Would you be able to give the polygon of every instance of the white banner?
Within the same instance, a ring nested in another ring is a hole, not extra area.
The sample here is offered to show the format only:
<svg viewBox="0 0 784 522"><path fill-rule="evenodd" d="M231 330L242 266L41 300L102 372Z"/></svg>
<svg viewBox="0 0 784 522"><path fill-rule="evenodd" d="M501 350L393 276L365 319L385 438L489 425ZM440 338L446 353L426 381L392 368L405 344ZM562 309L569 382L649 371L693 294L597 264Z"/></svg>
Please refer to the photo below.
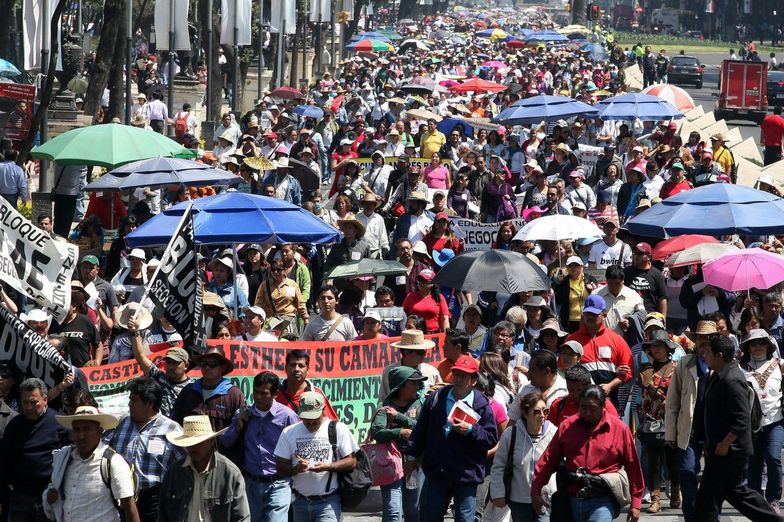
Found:
<svg viewBox="0 0 784 522"><path fill-rule="evenodd" d="M329 22L331 15L331 0L311 0L311 9L309 21L314 23L323 22Z"/></svg>
<svg viewBox="0 0 784 522"><path fill-rule="evenodd" d="M525 225L524 219L518 218L502 222L488 223L483 223L469 219L450 217L451 228L455 234L464 241L466 252L480 250L490 250L495 239L498 231L502 223L511 222L517 231Z"/></svg>
<svg viewBox="0 0 784 522"><path fill-rule="evenodd" d="M35 226L12 207L4 198L0 198L0 279L18 291L32 298L40 307L50 309L56 320L61 323L65 318L70 306L70 280L78 258L78 246L67 242L55 240L44 231Z"/></svg>
<svg viewBox="0 0 784 522"><path fill-rule="evenodd" d="M191 50L190 39L188 30L189 10L189 0L156 0L154 12L154 16L156 39L156 48L161 51L165 51L169 50L169 34L171 29L169 19L171 6L170 2L174 1L174 51Z"/></svg>
<svg viewBox="0 0 784 522"><path fill-rule="evenodd" d="M295 0L281 0L272 2L271 7L271 13L270 22L272 26L278 28L283 31L285 19L285 34L290 35L295 34L296 24L297 20L296 5Z"/></svg>
<svg viewBox="0 0 784 522"><path fill-rule="evenodd" d="M234 45L234 28L236 23L237 30L237 45L241 46L246 45L251 45L251 0L222 0L221 5L221 45Z"/></svg>
<svg viewBox="0 0 784 522"><path fill-rule="evenodd" d="M49 14L50 20L44 23L42 9L44 0L24 0L23 9L24 9L23 20L24 70L41 70L41 53L43 42L44 30L48 35L51 25L51 17L59 0L49 0ZM50 49L61 41L61 31L59 30L56 38L49 38L49 45ZM58 53L56 70L62 71L62 58L61 53ZM48 68L48 63L43 66Z"/></svg>
<svg viewBox="0 0 784 522"><path fill-rule="evenodd" d="M604 154L603 147L599 147L580 144L577 153L578 158L584 169L586 178L591 178L600 155Z"/></svg>

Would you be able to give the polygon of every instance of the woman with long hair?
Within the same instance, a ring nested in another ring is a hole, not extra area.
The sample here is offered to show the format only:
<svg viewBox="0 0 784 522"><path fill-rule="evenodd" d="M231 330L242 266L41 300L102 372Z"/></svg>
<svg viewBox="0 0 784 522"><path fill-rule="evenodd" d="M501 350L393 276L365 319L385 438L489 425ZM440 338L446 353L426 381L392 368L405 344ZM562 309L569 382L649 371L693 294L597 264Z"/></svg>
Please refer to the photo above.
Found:
<svg viewBox="0 0 784 522"><path fill-rule="evenodd" d="M429 269L424 269L417 274L416 289L407 295L403 303L404 310L407 315L414 314L422 316L426 324L426 333L434 333L443 332L450 327L450 316L447 303L434 283L435 273Z"/></svg>
<svg viewBox="0 0 784 522"><path fill-rule="evenodd" d="M507 410L515 395L515 389L509 374L509 364L504 359L501 354L491 351L486 351L480 357L480 371L490 377L495 382L495 388L492 397Z"/></svg>
<svg viewBox="0 0 784 522"><path fill-rule="evenodd" d="M444 212L437 214L432 227L423 238L423 240L431 257L433 256L433 251L440 251L446 248L451 249L456 255L462 252L465 244L452 232L449 220L449 216Z"/></svg>
<svg viewBox="0 0 784 522"><path fill-rule="evenodd" d="M458 217L469 218L468 203L474 201L474 197L468 188L469 182L468 170L461 170L456 175L455 179L450 188L447 194L447 207L452 209Z"/></svg>
<svg viewBox="0 0 784 522"><path fill-rule="evenodd" d="M492 249L505 250L511 250L511 244L516 232L515 225L511 222L505 222L501 224L496 235L496 239L492 244Z"/></svg>

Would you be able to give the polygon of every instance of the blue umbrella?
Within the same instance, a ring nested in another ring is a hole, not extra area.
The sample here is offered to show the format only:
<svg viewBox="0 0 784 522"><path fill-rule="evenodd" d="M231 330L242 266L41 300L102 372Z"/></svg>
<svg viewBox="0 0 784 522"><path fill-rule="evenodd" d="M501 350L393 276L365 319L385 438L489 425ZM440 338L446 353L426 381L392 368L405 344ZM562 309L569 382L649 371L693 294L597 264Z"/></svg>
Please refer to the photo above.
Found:
<svg viewBox="0 0 784 522"><path fill-rule="evenodd" d="M580 45L580 49L585 52L589 53L591 57L594 62L602 60L606 60L608 58L608 54L604 46L600 44L586 41Z"/></svg>
<svg viewBox="0 0 784 522"><path fill-rule="evenodd" d="M437 130L446 135L450 134L454 127L459 124L463 124L465 131L465 135L468 137L473 137L474 133L474 129L473 125L469 124L465 120L457 118L446 118L437 124Z"/></svg>
<svg viewBox="0 0 784 522"><path fill-rule="evenodd" d="M204 244L263 243L313 243L324 244L338 241L343 237L339 231L310 212L286 201L269 197L238 192L228 192L217 195L199 198L193 201L194 223L194 236L197 243ZM131 247L140 247L167 244L175 231L189 202L185 201L174 206L153 217L125 238Z"/></svg>
<svg viewBox="0 0 784 522"><path fill-rule="evenodd" d="M159 187L171 185L199 186L238 184L242 179L235 174L227 171L215 169L207 165L190 160L165 157L157 157L130 163L106 173L85 187L86 191L109 191L145 187Z"/></svg>
<svg viewBox="0 0 784 522"><path fill-rule="evenodd" d="M754 235L784 234L784 200L771 194L747 187L724 183L717 183L682 192L666 199L627 221L625 226L632 234L649 237L672 237L685 234L701 234L715 236L739 233Z"/></svg>
<svg viewBox="0 0 784 522"><path fill-rule="evenodd" d="M353 36L350 41L355 42L359 41L363 39L373 39L383 41L389 43L393 42L390 38L385 35L378 32L365 32L363 33L358 33Z"/></svg>
<svg viewBox="0 0 784 522"><path fill-rule="evenodd" d="M596 107L599 111L599 116L604 120L633 120L637 118L644 121L650 121L674 119L680 119L684 114L668 102L655 96L638 93L628 93L608 98L598 103Z"/></svg>
<svg viewBox="0 0 784 522"><path fill-rule="evenodd" d="M311 105L301 105L294 108L293 111L294 113L306 118L321 119L324 114L322 109L318 107Z"/></svg>
<svg viewBox="0 0 784 522"><path fill-rule="evenodd" d="M538 95L516 102L493 119L493 122L508 125L521 125L537 123L543 121L551 121L581 115L595 118L597 112L596 108L592 106L565 96Z"/></svg>
<svg viewBox="0 0 784 522"><path fill-rule="evenodd" d="M525 37L525 40L531 42L560 42L569 41L568 37L556 32L537 32L539 33L534 33Z"/></svg>
<svg viewBox="0 0 784 522"><path fill-rule="evenodd" d="M21 73L18 68L8 61L0 58L0 77L12 77L19 76Z"/></svg>

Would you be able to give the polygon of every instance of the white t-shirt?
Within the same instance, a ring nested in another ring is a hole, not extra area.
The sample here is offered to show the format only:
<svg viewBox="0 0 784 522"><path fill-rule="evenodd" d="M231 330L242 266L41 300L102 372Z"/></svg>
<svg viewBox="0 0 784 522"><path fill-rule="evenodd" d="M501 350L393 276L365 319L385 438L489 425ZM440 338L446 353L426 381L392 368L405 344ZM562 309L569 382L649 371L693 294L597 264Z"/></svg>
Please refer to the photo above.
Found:
<svg viewBox="0 0 784 522"><path fill-rule="evenodd" d="M610 266L615 264L619 264L623 267L628 266L632 261L632 251L631 247L627 245L620 240L617 240L612 246L608 246L604 241L600 241L594 244L589 255L589 262L594 263L597 269L605 269Z"/></svg>
<svg viewBox="0 0 784 522"><path fill-rule="evenodd" d="M279 339L270 333L262 330L255 336L249 333L239 336L237 336L233 339L239 341L262 342L279 342Z"/></svg>
<svg viewBox="0 0 784 522"><path fill-rule="evenodd" d="M328 463L340 460L358 451L359 448L347 426L339 421L336 425L337 451L337 459L333 458L332 448L328 436L329 419L324 418L322 424L315 433L311 433L302 422L286 427L283 431L274 450L275 456L282 459L289 459L293 465L296 461L296 455L308 461L311 466L318 463ZM293 476L293 489L302 495L308 496L323 495L333 492L337 489L338 476L334 473L327 492L327 484L330 476L330 472L315 472L307 471Z"/></svg>

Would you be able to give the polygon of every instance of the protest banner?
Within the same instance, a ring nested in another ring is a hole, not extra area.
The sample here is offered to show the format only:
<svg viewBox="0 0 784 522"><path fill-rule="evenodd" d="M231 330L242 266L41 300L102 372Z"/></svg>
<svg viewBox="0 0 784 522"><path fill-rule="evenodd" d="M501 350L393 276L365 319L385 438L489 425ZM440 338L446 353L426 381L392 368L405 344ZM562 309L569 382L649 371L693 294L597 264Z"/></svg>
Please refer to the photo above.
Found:
<svg viewBox="0 0 784 522"><path fill-rule="evenodd" d="M307 350L310 355L308 379L322 389L342 421L348 425L356 440L365 440L372 416L377 406L383 368L400 360L399 351L390 345L399 337L381 340L334 342L254 342L209 340L209 346L221 346L227 356L234 364L234 371L227 376L239 387L248 400L252 402L252 382L255 375L262 371L272 371L285 379L285 355L292 350ZM127 414L127 399L126 382L142 374L135 359L113 364L82 368L86 375L90 391L97 399L102 411L118 416ZM424 361L436 365L441 359L441 349L444 339L444 334L425 336L437 344L428 353ZM164 354L160 353L150 357L156 365L161 363ZM189 372L190 377L199 378L200 374L198 370Z"/></svg>
<svg viewBox="0 0 784 522"><path fill-rule="evenodd" d="M577 153L579 159L583 167L587 179L592 177L597 162L599 158L604 152L603 147L599 147L580 144Z"/></svg>
<svg viewBox="0 0 784 522"><path fill-rule="evenodd" d="M17 316L9 311L4 307L0 305L0 360L17 369L22 378L35 377L43 380L47 386L51 388L62 381L66 372L72 372L72 366L61 357L59 353L48 341L33 330Z"/></svg>
<svg viewBox="0 0 784 522"><path fill-rule="evenodd" d="M363 175L369 171L372 164L372 158L351 158L358 164L360 175ZM431 159L427 158L410 158L409 161L411 167L416 167L422 170L431 165ZM398 161L398 157L384 157L385 165L390 165L395 169ZM443 159L441 163L451 169L452 161L448 159Z"/></svg>
<svg viewBox="0 0 784 522"><path fill-rule="evenodd" d="M453 232L464 241L466 252L491 249L497 233L501 225L510 221L518 232L525 224L525 220L521 218L514 219L502 222L488 223L483 223L469 219L450 217Z"/></svg>
<svg viewBox="0 0 784 522"><path fill-rule="evenodd" d="M77 261L78 247L68 242L55 240L47 233L34 225L22 215L4 198L0 198L0 277L5 283L34 300L40 307L50 309L55 319L60 323L64 320L70 306L70 280Z"/></svg>

